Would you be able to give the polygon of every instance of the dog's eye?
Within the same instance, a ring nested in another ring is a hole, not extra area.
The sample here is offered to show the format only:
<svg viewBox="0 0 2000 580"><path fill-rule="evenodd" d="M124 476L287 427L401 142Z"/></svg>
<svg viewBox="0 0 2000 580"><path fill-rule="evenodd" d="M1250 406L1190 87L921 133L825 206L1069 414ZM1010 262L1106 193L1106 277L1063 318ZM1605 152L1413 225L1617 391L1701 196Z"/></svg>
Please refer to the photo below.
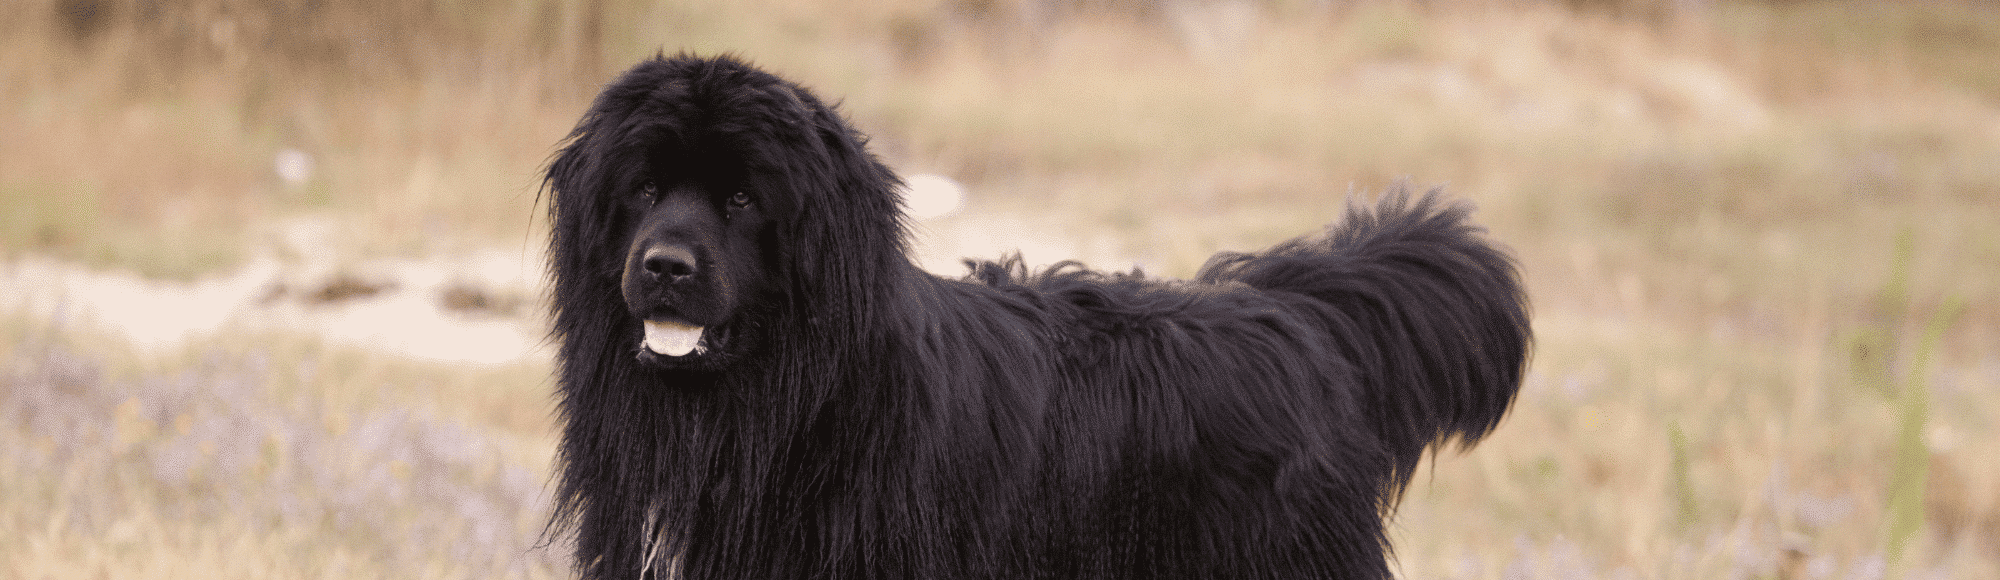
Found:
<svg viewBox="0 0 2000 580"><path fill-rule="evenodd" d="M752 204L754 200L751 195L746 192L738 191L731 196L729 200L730 205L737 208L746 207Z"/></svg>
<svg viewBox="0 0 2000 580"><path fill-rule="evenodd" d="M656 198L658 193L656 184L652 181L646 181L639 192L642 197L649 200Z"/></svg>

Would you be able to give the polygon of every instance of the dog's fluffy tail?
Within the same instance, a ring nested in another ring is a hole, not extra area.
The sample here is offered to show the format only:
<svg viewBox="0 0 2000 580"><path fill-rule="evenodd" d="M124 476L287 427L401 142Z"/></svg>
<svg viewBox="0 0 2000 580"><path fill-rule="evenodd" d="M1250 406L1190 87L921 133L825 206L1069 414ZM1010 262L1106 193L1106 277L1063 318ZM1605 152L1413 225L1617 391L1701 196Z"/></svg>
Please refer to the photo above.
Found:
<svg viewBox="0 0 2000 580"><path fill-rule="evenodd" d="M1209 282L1238 282L1267 291L1295 293L1312 299L1298 301L1322 321L1335 344L1329 345L1345 356L1364 392L1359 396L1394 466L1385 490L1391 503L1411 476L1425 449L1457 438L1467 448L1489 433L1502 419L1520 386L1531 342L1526 299L1512 259L1484 240L1483 229L1468 223L1469 206L1445 202L1440 189L1414 198L1407 184L1397 184L1372 207L1351 201L1344 220L1324 233L1287 242L1257 254L1223 254L1209 261L1199 276Z"/></svg>

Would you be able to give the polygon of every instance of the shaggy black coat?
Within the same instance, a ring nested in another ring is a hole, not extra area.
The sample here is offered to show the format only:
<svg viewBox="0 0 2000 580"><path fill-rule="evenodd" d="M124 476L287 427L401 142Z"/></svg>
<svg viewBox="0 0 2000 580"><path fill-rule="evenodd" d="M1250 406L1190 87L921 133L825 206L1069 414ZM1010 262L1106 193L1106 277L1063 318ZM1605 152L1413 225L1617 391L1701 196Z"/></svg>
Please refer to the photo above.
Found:
<svg viewBox="0 0 2000 580"><path fill-rule="evenodd" d="M584 578L1387 578L1384 521L1428 446L1478 441L1499 423L1518 389L1531 339L1525 299L1510 258L1483 240L1464 207L1396 186L1371 206L1352 203L1338 226L1257 253L1218 255L1190 282L1095 272L1067 263L1033 273L1014 260L975 263L962 281L927 275L907 259L897 181L838 114L802 88L730 58L675 57L646 60L608 85L565 143L549 169L554 324L562 437L555 532L574 534L578 570ZM699 329L701 345L690 352L655 347L648 320Z"/></svg>

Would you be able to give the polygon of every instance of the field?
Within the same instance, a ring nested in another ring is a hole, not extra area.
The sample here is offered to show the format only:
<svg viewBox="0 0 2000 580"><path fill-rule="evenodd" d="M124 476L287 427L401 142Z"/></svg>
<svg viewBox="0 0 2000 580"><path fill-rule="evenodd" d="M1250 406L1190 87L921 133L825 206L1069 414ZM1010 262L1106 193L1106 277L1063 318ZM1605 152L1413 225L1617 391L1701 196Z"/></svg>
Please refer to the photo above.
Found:
<svg viewBox="0 0 2000 580"><path fill-rule="evenodd" d="M899 171L950 176L969 191L963 211L919 223L924 264L1022 249L1031 264L1080 257L1095 266L1186 277L1214 250L1250 250L1322 226L1350 195L1368 196L1399 179L1449 186L1518 257L1530 286L1538 348L1519 404L1489 441L1422 466L1392 529L1404 578L2000 578L2000 353L2000 65L2000 9L1988 2L1610 0L1451 2L1259 0L891 0L884 2L401 1L21 0L0 29L0 333L0 578L563 577L563 545L542 539L554 430L538 271L546 226L538 173L598 86L622 68L657 51L735 52L833 97Z"/></svg>

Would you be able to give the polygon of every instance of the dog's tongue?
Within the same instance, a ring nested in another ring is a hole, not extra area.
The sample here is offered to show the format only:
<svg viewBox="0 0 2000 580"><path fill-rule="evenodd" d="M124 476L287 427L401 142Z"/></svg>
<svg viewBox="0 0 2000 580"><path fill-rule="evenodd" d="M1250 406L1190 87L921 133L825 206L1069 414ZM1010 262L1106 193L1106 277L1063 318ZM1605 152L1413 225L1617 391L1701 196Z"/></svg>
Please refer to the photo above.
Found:
<svg viewBox="0 0 2000 580"><path fill-rule="evenodd" d="M644 320L645 335L644 346L655 353L677 357L701 350L700 342L703 332L703 327L684 324L680 322Z"/></svg>

